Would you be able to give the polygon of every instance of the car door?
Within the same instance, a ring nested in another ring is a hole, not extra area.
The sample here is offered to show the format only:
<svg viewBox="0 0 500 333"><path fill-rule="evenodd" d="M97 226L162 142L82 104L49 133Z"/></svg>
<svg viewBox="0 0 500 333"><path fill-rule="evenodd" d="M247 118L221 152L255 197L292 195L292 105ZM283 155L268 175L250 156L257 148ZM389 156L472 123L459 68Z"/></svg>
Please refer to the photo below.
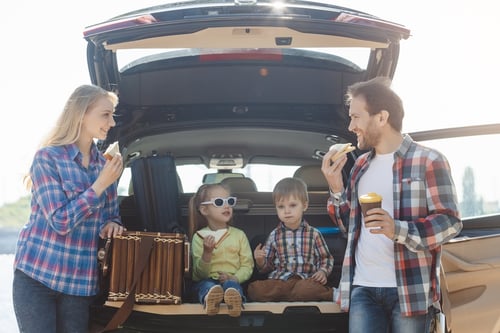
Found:
<svg viewBox="0 0 500 333"><path fill-rule="evenodd" d="M494 148L500 144L500 124L489 124L489 125L429 131L410 134L414 139L426 145L436 147L448 157L457 189L463 224L461 233L442 247L442 267L441 282L443 306L446 314L448 329L455 333L481 332L496 333L500 331L500 213L498 194L500 190L498 170L494 165Z"/></svg>

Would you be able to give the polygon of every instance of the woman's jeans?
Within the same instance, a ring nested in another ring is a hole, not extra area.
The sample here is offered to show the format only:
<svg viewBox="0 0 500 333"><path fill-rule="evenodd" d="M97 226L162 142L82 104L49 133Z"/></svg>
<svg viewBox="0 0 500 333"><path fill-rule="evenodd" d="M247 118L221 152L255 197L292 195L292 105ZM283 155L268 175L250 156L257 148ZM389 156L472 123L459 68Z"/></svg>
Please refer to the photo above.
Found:
<svg viewBox="0 0 500 333"><path fill-rule="evenodd" d="M69 333L87 333L89 329L89 307L93 301L93 297L67 295L53 290L49 288L18 270L14 271L13 290L13 303L19 329L21 333L35 333L46 332Z"/></svg>
<svg viewBox="0 0 500 333"><path fill-rule="evenodd" d="M223 283L221 283L217 280L211 279L204 279L194 284L194 289L198 296L198 299L201 304L205 304L204 299L206 295L211 288L216 285L221 285L225 292L228 288L234 288L239 292L242 297L242 302L245 303L246 299L243 293L243 290L241 286L238 282L230 280Z"/></svg>
<svg viewBox="0 0 500 333"><path fill-rule="evenodd" d="M398 298L397 288L383 288L371 287L353 286L351 294L349 313L349 333L362 333L366 332L375 333L428 333L434 313L431 308L427 314L409 317L405 317L401 315L399 299Z"/></svg>

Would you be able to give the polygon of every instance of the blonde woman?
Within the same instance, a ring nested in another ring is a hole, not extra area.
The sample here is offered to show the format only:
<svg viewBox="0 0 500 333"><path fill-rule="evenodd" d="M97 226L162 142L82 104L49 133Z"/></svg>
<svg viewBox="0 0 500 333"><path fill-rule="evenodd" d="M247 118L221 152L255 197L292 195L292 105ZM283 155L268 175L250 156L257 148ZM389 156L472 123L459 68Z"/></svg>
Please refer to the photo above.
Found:
<svg viewBox="0 0 500 333"><path fill-rule="evenodd" d="M113 116L119 98L114 94L94 85L81 85L71 94L55 126L35 154L26 180L32 194L30 219L20 232L14 261L13 304L20 332L88 332L89 305L98 291L98 277L97 254L98 238L114 237L123 231L119 215L117 199L117 181L123 169L122 158L118 153L112 160L107 161L94 143L94 139L104 140L108 132L115 124Z"/></svg>

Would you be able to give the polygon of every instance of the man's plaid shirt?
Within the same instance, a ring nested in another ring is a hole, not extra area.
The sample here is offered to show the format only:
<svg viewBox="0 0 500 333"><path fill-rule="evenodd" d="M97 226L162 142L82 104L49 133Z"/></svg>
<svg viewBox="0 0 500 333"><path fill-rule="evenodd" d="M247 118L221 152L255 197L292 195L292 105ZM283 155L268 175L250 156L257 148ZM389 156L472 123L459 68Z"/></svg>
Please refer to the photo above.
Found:
<svg viewBox="0 0 500 333"><path fill-rule="evenodd" d="M409 316L426 313L429 307L440 299L439 276L441 261L441 246L460 232L462 224L459 214L456 191L447 159L439 152L416 143L406 134L401 146L395 153L395 160L393 168L393 190L394 210L393 214L395 226L394 249L397 285L402 315ZM328 210L332 220L349 236L342 268L342 275L339 288L335 290L334 297L344 311L349 310L349 301L354 272L356 245L359 239L361 222L361 209L359 205L357 188L360 178L368 168L375 152L371 151L360 156L351 171L348 184L339 201L332 197L328 201Z"/></svg>

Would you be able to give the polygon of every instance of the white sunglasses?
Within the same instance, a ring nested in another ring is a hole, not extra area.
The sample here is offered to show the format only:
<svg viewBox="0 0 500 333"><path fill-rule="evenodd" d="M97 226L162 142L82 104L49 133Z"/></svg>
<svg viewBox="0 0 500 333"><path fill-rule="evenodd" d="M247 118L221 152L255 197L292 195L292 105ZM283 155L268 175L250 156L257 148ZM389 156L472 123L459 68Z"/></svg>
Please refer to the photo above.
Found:
<svg viewBox="0 0 500 333"><path fill-rule="evenodd" d="M236 205L237 198L235 197L230 197L224 198L218 197L208 201L201 202L202 205L211 204L212 204L216 207L222 207L226 204L230 207L232 207Z"/></svg>

